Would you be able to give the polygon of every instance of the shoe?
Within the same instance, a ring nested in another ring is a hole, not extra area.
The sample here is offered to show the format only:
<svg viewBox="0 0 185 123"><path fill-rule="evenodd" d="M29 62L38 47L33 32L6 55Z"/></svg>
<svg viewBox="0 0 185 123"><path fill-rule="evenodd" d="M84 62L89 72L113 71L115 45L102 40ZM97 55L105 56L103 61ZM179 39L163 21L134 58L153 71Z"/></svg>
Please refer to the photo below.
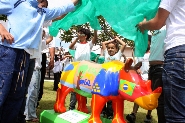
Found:
<svg viewBox="0 0 185 123"><path fill-rule="evenodd" d="M106 112L104 111L102 111L100 115L102 117L107 118Z"/></svg>
<svg viewBox="0 0 185 123"><path fill-rule="evenodd" d="M35 119L27 120L25 121L29 122L39 122L39 119L38 118L34 118Z"/></svg>
<svg viewBox="0 0 185 123"><path fill-rule="evenodd" d="M145 118L144 123L152 123L152 116L150 115L146 115L146 120Z"/></svg>
<svg viewBox="0 0 185 123"><path fill-rule="evenodd" d="M69 110L75 110L75 107L69 107Z"/></svg>
<svg viewBox="0 0 185 123"><path fill-rule="evenodd" d="M136 119L136 117L134 113L130 113L132 114L128 114L126 117L126 118L129 122L130 123L135 123Z"/></svg>

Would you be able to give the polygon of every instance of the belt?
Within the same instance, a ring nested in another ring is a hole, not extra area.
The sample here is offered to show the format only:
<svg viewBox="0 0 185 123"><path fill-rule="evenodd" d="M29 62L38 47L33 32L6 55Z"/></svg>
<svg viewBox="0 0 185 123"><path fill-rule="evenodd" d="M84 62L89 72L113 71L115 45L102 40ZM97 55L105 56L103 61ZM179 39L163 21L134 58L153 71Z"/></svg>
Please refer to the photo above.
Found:
<svg viewBox="0 0 185 123"><path fill-rule="evenodd" d="M163 65L163 61L149 61L149 64L152 65Z"/></svg>

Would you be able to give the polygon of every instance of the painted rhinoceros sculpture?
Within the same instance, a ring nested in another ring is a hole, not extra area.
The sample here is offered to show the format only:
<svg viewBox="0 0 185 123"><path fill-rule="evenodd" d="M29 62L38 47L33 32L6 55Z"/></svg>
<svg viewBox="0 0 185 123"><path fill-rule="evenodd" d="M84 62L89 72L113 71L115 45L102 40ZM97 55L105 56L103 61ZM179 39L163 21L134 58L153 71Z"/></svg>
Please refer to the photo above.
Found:
<svg viewBox="0 0 185 123"><path fill-rule="evenodd" d="M107 63L101 64L97 64L92 62L84 61L78 62L74 62L67 66L62 73L62 74L58 90L57 91L57 96L56 101L54 107L55 112L62 113L66 111L65 104L65 99L68 93L72 91L78 92L76 95L78 103L78 110L83 112L88 113L86 105L86 97L92 97L91 103L91 107L92 113L88 123L101 123L100 114L105 104L108 100L112 100L112 104L114 115L112 122L115 123L126 123L123 116L124 104L124 100L126 100L137 103L141 107L148 110L151 110L157 107L158 101L158 97L160 96L162 88L160 87L153 91L151 89L151 80L145 81L143 80L136 70L141 66L137 65L133 67L131 65L133 61L132 59L128 59L125 64L119 61L112 61Z"/></svg>

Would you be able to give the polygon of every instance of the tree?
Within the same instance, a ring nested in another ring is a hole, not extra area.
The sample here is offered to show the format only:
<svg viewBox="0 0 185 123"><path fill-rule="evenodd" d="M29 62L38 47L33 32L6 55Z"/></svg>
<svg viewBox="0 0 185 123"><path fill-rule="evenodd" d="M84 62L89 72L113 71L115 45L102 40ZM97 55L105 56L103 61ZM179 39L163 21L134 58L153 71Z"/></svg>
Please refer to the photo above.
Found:
<svg viewBox="0 0 185 123"><path fill-rule="evenodd" d="M114 37L112 36L117 36L123 40L127 45L133 48L134 48L134 42L131 40L124 38L121 36L111 28L111 27L102 16L98 16L99 22L102 30L100 30L100 34L98 34L97 46L98 45L100 45L102 41L110 40L110 39ZM65 41L67 44L67 42L71 42L73 37L78 35L75 34L77 34L77 30L81 27L86 28L91 30L93 36L93 33L90 27L89 23L86 23L82 25L73 26L67 31L60 29L60 33L61 33L60 37L61 41ZM3 15L0 15L0 20L4 20L5 21L7 20L7 16Z"/></svg>
<svg viewBox="0 0 185 123"><path fill-rule="evenodd" d="M109 40L115 36L117 36L123 40L127 45L133 48L134 48L134 42L128 39L126 39L121 36L111 28L111 27L102 16L98 16L99 22L102 30L98 31L101 33L99 34L98 35L97 45L100 45L102 41L104 41ZM61 40L67 42L65 43L70 42L71 42L73 37L76 36L77 36L77 30L82 27L85 28L90 29L93 36L93 31L90 27L89 23L86 23L82 25L73 26L67 31L60 29L60 38Z"/></svg>

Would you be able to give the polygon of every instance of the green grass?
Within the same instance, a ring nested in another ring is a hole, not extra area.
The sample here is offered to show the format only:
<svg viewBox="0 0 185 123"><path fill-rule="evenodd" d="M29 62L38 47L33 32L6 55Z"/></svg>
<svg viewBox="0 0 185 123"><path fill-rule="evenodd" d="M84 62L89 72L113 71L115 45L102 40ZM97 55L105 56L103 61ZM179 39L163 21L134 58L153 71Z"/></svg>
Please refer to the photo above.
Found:
<svg viewBox="0 0 185 123"><path fill-rule="evenodd" d="M40 117L40 113L44 110L49 110L53 109L53 107L56 97L56 92L52 90L53 88L53 82L45 82L44 85L44 94L42 100L41 99L40 104L37 110L37 114L38 118ZM136 123L143 123L147 111L145 109L139 108L137 115ZM133 102L131 102L125 101L124 110L124 116L125 116L130 113L131 113L133 105ZM152 123L157 123L157 119L156 110L153 110L152 114L153 118ZM66 106L68 110L68 108L70 95L68 95L66 99ZM90 103L91 99L89 97L88 99L88 106L90 109ZM33 122L27 122L30 123L35 123Z"/></svg>

